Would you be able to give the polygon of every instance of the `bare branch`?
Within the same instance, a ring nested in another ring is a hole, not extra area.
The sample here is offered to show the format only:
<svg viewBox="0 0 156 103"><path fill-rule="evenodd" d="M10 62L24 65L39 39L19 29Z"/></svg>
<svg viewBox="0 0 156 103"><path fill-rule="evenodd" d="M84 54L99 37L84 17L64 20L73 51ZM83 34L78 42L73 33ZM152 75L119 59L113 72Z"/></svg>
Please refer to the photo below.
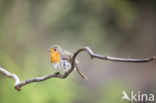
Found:
<svg viewBox="0 0 156 103"><path fill-rule="evenodd" d="M133 62L138 63L140 63L149 62L155 59L156 59L156 57L152 56L154 57L143 59L139 59L125 58L119 58L107 56L103 56L98 54L93 53L93 51L88 47L84 47L86 48L82 48L82 49L87 51L91 57L91 59L96 58L100 59L113 61L120 62L130 62L135 63Z"/></svg>
<svg viewBox="0 0 156 103"><path fill-rule="evenodd" d="M13 74L4 69L0 67L0 72L4 75L9 78L12 78L14 81L16 86L19 82L20 84L20 81L17 75L15 74Z"/></svg>
<svg viewBox="0 0 156 103"><path fill-rule="evenodd" d="M23 86L33 82L39 82L55 77L55 78L59 78L63 79L65 78L74 70L75 66L75 61L78 54L83 51L87 51L88 53L91 57L91 59L95 58L105 60L107 60L119 62L125 62L140 63L149 62L155 59L156 59L155 57L153 57L145 59L139 59L123 58L118 58L114 57L104 56L97 54L96 54L88 47L83 47L85 48L81 48L76 51L73 55L71 61L71 69L67 72L63 74L58 73L50 74L40 77L31 78L27 80L20 82L20 80L16 74L13 74L4 69L0 67L0 72L4 75L9 78L12 78L15 82L15 89L19 91L21 88Z"/></svg>

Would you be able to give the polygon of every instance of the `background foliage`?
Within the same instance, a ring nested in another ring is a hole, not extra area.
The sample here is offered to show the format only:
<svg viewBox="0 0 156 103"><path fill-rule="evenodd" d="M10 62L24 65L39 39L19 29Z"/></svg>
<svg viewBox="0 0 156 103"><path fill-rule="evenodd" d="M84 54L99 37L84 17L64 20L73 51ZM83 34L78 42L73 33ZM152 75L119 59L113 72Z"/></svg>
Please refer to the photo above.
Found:
<svg viewBox="0 0 156 103"><path fill-rule="evenodd" d="M72 52L81 47L85 46L89 46L97 53L104 55L109 55L119 57L132 57L141 58L156 55L156 48L155 46L156 42L155 37L156 39L156 20L155 22L156 14L156 4L155 0L0 0L0 66L5 68L11 72L15 73L23 80L33 77L40 76L53 72L50 65L48 52L45 50L53 44L58 44ZM90 59L86 53L82 53L79 58L81 62L79 66L86 75L88 76L89 80L85 81L80 78L78 74L74 72L66 80L52 79L39 83L30 84L22 88L21 92L14 91L13 83L10 79L6 78L2 75L0 75L0 103L16 103L20 102L24 103L93 103L116 103L121 102L122 91L125 90L129 91L134 90L138 91L139 90L145 93L156 93L155 85L156 87L155 76L156 70L154 70L156 66L155 63L143 64L116 63L98 60L90 61ZM126 103L128 101L122 101Z"/></svg>

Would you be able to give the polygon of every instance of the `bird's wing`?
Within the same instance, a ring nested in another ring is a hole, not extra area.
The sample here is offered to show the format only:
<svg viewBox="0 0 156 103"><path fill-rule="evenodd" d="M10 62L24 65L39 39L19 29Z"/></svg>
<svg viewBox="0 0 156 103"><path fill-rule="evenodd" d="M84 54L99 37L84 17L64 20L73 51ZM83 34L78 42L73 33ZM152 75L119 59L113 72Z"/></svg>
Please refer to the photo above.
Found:
<svg viewBox="0 0 156 103"><path fill-rule="evenodd" d="M62 59L65 60L69 60L67 61L71 62L72 54L71 52L64 50L61 54ZM76 58L76 64L80 63L79 62Z"/></svg>
<svg viewBox="0 0 156 103"><path fill-rule="evenodd" d="M61 54L62 59L66 60L70 63L71 63L71 59L73 55L72 53L64 50ZM82 78L87 79L87 77L81 72L77 66L77 65L79 62L76 58L75 61L76 66L74 67L76 67L75 70L77 70L77 71Z"/></svg>
<svg viewBox="0 0 156 103"><path fill-rule="evenodd" d="M67 60L71 60L72 55L73 54L69 52L64 50L61 54L62 59Z"/></svg>

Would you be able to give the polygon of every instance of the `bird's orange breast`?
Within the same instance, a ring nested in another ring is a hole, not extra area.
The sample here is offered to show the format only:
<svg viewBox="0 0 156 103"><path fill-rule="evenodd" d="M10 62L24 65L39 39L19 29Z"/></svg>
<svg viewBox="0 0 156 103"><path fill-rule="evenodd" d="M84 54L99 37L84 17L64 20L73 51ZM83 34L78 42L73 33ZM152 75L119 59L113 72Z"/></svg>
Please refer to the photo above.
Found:
<svg viewBox="0 0 156 103"><path fill-rule="evenodd" d="M54 53L50 53L50 61L51 63L55 62L59 62L60 60L60 54L57 52L52 52Z"/></svg>

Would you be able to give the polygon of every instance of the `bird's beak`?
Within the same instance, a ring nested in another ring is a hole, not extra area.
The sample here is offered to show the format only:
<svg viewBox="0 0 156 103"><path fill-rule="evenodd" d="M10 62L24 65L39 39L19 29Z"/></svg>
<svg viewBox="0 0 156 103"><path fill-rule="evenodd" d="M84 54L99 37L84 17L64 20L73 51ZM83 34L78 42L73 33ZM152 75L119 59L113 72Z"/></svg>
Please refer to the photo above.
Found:
<svg viewBox="0 0 156 103"><path fill-rule="evenodd" d="M50 49L47 50L50 52Z"/></svg>

